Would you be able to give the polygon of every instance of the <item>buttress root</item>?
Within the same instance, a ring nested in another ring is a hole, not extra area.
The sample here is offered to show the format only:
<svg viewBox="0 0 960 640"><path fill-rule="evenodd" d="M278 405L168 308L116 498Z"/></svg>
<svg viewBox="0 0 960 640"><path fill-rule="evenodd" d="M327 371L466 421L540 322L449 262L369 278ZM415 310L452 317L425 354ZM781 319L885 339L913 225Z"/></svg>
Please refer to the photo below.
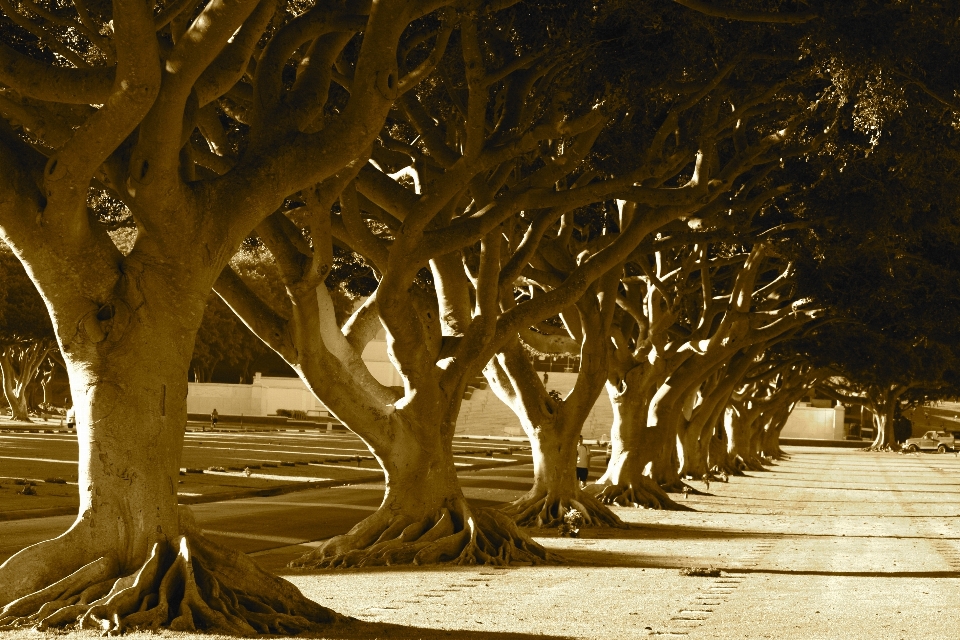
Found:
<svg viewBox="0 0 960 640"><path fill-rule="evenodd" d="M0 630L31 627L41 630L52 628L73 628L96 629L109 634L118 634L130 630L155 630L163 628L178 631L198 631L248 636L262 633L293 634L312 629L318 625L347 619L305 598L294 585L264 571L246 556L236 551L220 549L199 535L191 534L168 542L165 538L156 542L145 562L133 573L122 573L116 560L108 556L100 557L48 587L9 603L0 613Z"/></svg>

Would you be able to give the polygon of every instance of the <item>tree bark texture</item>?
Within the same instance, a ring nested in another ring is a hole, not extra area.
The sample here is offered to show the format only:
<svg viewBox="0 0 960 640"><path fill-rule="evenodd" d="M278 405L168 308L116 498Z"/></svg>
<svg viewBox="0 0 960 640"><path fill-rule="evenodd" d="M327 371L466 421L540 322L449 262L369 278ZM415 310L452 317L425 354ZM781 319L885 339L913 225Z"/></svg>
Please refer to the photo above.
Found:
<svg viewBox="0 0 960 640"><path fill-rule="evenodd" d="M186 277L180 287L141 269L132 258L109 298L81 314L75 304L50 304L69 377L78 423L80 509L76 521L62 536L22 549L1 565L0 628L25 626L54 627L76 624L112 633L137 628L165 628L214 631L233 634L290 633L336 619L336 615L303 597L293 585L264 573L242 554L220 550L201 536L177 501L181 450L186 421L187 371L205 295L204 283ZM48 301L66 293L45 281L40 287Z"/></svg>
<svg viewBox="0 0 960 640"><path fill-rule="evenodd" d="M626 374L618 386L608 381L606 388L613 410L613 423L611 433L611 460L605 473L596 483L603 487L598 497L603 503L646 508L674 510L691 510L674 501L653 477L654 469L665 449L670 448L664 430L656 427L648 428L647 419L651 389L641 381L644 367L638 366Z"/></svg>
<svg viewBox="0 0 960 640"><path fill-rule="evenodd" d="M11 419L17 421L31 422L29 415L29 393L31 384L36 378L43 363L53 349L52 341L48 339L31 341L27 343L17 342L6 347L0 355L0 370L2 374L4 395L11 409Z"/></svg>
<svg viewBox="0 0 960 640"><path fill-rule="evenodd" d="M534 482L527 494L502 509L521 526L554 527L562 523L565 515L573 509L579 512L586 526L624 526L621 520L603 503L581 489L576 474L578 440L584 421L601 391L606 371L606 342L599 313L586 312L583 317L592 321L594 328L586 329L580 369L575 386L566 399L557 401L549 395L518 340L514 340L485 367L484 372L494 391L516 414L531 443L534 468ZM593 336L599 323L601 332Z"/></svg>
<svg viewBox="0 0 960 640"><path fill-rule="evenodd" d="M452 442L457 413L440 418L435 408L427 407L417 398L391 415L389 430L393 445L389 446L370 446L385 471L386 492L378 510L355 526L346 534L332 538L323 545L292 563L295 567L350 567L383 565L452 563L461 565L484 564L500 565L541 563L549 559L547 552L507 517L494 509L471 507L460 489L453 460ZM360 428L356 430L362 437L365 430Z"/></svg>

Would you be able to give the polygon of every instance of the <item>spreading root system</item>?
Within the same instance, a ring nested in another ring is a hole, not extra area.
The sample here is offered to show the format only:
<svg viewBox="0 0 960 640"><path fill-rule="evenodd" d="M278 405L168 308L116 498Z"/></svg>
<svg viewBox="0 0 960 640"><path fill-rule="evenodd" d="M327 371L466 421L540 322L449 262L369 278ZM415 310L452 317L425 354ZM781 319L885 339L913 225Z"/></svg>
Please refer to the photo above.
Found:
<svg viewBox="0 0 960 640"><path fill-rule="evenodd" d="M420 565L444 563L456 565L525 565L540 564L550 561L547 551L522 530L508 517L493 509L472 509L463 501L451 508L443 507L431 516L415 518L400 514L394 515L383 509L355 526L349 533L332 538L322 546L291 563L293 568L337 568L409 564Z"/></svg>
<svg viewBox="0 0 960 640"><path fill-rule="evenodd" d="M674 501L667 492L649 477L641 475L637 478L633 479L626 483L612 484L604 487L597 498L606 504L663 510L694 511L692 508Z"/></svg>
<svg viewBox="0 0 960 640"><path fill-rule="evenodd" d="M563 496L548 492L532 492L500 509L519 526L544 528L560 526L564 521L564 516L571 510L577 510L582 516L582 527L609 527L626 528L626 524L602 502L597 498L583 491L578 491L572 496Z"/></svg>
<svg viewBox="0 0 960 640"><path fill-rule="evenodd" d="M132 630L152 630L199 631L248 636L262 633L294 634L346 619L304 597L294 585L264 571L244 554L219 548L198 534L189 534L171 541L161 540L154 544L146 561L133 573L122 573L116 560L109 556L100 557L53 584L9 603L0 613L0 630L29 627L41 630L52 628L78 628L97 629L106 634L117 634Z"/></svg>

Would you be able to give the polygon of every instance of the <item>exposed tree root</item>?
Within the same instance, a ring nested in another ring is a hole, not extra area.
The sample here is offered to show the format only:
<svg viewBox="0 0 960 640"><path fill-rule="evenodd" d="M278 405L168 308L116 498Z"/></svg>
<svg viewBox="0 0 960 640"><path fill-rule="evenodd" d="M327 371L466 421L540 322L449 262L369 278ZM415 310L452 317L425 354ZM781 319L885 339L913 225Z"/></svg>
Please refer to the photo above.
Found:
<svg viewBox="0 0 960 640"><path fill-rule="evenodd" d="M874 452L895 452L900 449L899 445L895 446L891 445L872 445L867 447L860 449L861 451Z"/></svg>
<svg viewBox="0 0 960 640"><path fill-rule="evenodd" d="M435 516L418 520L401 515L383 518L376 514L358 524L347 534L332 538L322 546L290 563L294 568L337 568L407 564L422 565L444 563L459 565L479 565L541 564L550 560L548 552L515 524L511 519L494 509L471 510L464 502L455 509L441 508Z"/></svg>
<svg viewBox="0 0 960 640"><path fill-rule="evenodd" d="M29 626L40 630L59 627L93 628L112 635L131 630L165 628L178 631L200 631L248 636L260 633L293 634L316 628L318 624L340 621L344 618L304 597L294 585L264 571L244 554L218 548L197 534L178 537L172 545L164 538L154 544L149 557L139 569L122 576L116 560L111 557L101 557L52 585L8 604L0 613L0 631Z"/></svg>
<svg viewBox="0 0 960 640"><path fill-rule="evenodd" d="M745 463L738 457L733 459L729 459L715 465L711 469L711 473L718 475L724 474L728 477L733 476L744 476Z"/></svg>
<svg viewBox="0 0 960 640"><path fill-rule="evenodd" d="M687 484L682 479L678 479L668 485L663 485L663 490L668 493L675 493L699 495L712 495L704 491L699 490Z"/></svg>
<svg viewBox="0 0 960 640"><path fill-rule="evenodd" d="M691 507L676 502L655 482L646 476L641 476L639 480L635 479L628 483L609 485L603 488L597 498L606 504L611 504L661 510L694 511Z"/></svg>
<svg viewBox="0 0 960 640"><path fill-rule="evenodd" d="M501 507L501 511L512 519L518 526L546 528L560 526L564 521L564 516L572 509L577 510L583 517L582 527L608 527L627 528L626 524L603 503L597 498L584 491L579 491L576 497L563 498L552 493L530 493L513 502Z"/></svg>

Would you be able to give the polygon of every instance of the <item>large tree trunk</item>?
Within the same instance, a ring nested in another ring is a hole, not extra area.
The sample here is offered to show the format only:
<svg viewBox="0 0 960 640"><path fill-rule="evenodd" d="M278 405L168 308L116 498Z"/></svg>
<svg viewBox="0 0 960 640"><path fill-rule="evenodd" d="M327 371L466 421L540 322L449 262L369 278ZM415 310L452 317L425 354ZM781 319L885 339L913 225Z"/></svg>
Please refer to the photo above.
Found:
<svg viewBox="0 0 960 640"><path fill-rule="evenodd" d="M11 420L25 422L32 422L29 417L29 409L26 397L9 353L10 347L0 357L0 372L2 372L4 394L11 411Z"/></svg>
<svg viewBox="0 0 960 640"><path fill-rule="evenodd" d="M684 400L694 393L702 377L707 375L710 371L704 371L700 375L700 368L694 359L685 362L659 387L650 403L648 414L648 425L653 425L662 431L661 440L653 458L653 479L668 492L679 492L693 489L684 484L680 474L681 462L680 424L685 421L682 406Z"/></svg>
<svg viewBox="0 0 960 640"><path fill-rule="evenodd" d="M876 433L875 438L869 449L879 451L900 449L896 439L894 430L896 407L900 397L908 388L892 386L883 388L872 405L874 426Z"/></svg>
<svg viewBox="0 0 960 640"><path fill-rule="evenodd" d="M389 447L370 446L385 471L386 492L378 510L355 526L346 534L334 537L317 549L291 563L297 567L348 567L405 564L431 564L445 562L464 565L481 564L507 565L540 563L548 559L547 551L516 526L513 521L496 510L487 508L475 509L467 503L457 479L452 447L455 418L442 421L440 425L423 421L423 413L435 415L436 411L419 411L414 407L397 409L385 430L392 443Z"/></svg>
<svg viewBox="0 0 960 640"><path fill-rule="evenodd" d="M760 440L760 452L766 457L773 459L780 459L785 456L779 445L779 437L783 424L779 417L779 411L768 418L762 432Z"/></svg>
<svg viewBox="0 0 960 640"><path fill-rule="evenodd" d="M659 428L647 428L650 389L642 383L642 367L636 367L624 376L620 386L607 382L607 390L613 410L613 422L611 434L612 449L610 462L605 473L596 483L604 487L598 497L605 503L657 509L686 510L690 509L674 501L653 478L656 454L662 453L667 444L664 440L664 430Z"/></svg>
<svg viewBox="0 0 960 640"><path fill-rule="evenodd" d="M555 407L557 422L564 424L559 428L551 428L552 425L534 425L523 419L524 428L530 438L534 469L534 482L527 494L501 509L521 526L554 527L562 523L566 514L573 508L583 516L583 524L589 526L625 526L613 512L594 496L582 490L576 475L577 449L577 437L583 422L565 418L561 407Z"/></svg>
<svg viewBox="0 0 960 640"><path fill-rule="evenodd" d="M534 482L527 494L504 507L503 511L522 526L553 527L562 524L565 516L572 508L580 513L584 524L590 526L624 526L621 520L603 503L581 489L576 473L578 439L583 423L599 394L605 374L605 355L597 354L583 358L575 387L565 400L558 401L549 396L518 340L514 340L485 367L484 373L493 390L517 415L531 444L534 469Z"/></svg>
<svg viewBox="0 0 960 640"><path fill-rule="evenodd" d="M187 373L196 329L191 319L200 315L204 296L194 291L170 291L141 272L138 281L125 287L125 292L82 318L79 332L61 341L78 421L80 510L76 522L60 537L27 547L0 566L0 603L7 605L0 614L0 629L30 624L44 628L76 623L114 633L133 628L200 629L230 634L289 633L337 618L333 613L303 597L292 584L266 573L240 553L222 550L204 539L192 525L189 513L178 507L177 496L182 441L186 422Z"/></svg>
<svg viewBox="0 0 960 640"><path fill-rule="evenodd" d="M751 442L753 437L752 426L752 419L743 408L732 402L726 409L724 416L724 425L727 447L727 467L721 467L722 471L732 474L741 474L746 469L757 471L764 471L765 469L759 459L751 448Z"/></svg>
<svg viewBox="0 0 960 640"><path fill-rule="evenodd" d="M711 437L709 443L710 471L711 476L723 479L724 475L730 475L736 468L735 461L731 459L726 441L725 416L725 411L715 429L715 433Z"/></svg>
<svg viewBox="0 0 960 640"><path fill-rule="evenodd" d="M48 338L31 342L25 346L21 343L8 346L0 356L0 370L2 374L4 394L11 409L11 420L31 422L29 417L30 401L30 386L37 376L40 368L52 348L52 343Z"/></svg>

